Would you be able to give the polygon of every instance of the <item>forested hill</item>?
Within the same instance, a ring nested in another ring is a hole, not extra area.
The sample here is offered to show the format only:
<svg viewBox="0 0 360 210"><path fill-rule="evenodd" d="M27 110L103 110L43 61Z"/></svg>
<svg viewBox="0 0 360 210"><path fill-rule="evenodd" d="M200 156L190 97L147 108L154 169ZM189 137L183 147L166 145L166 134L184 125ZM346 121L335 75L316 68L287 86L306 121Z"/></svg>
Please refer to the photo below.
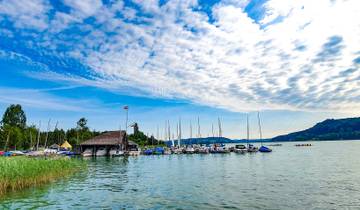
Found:
<svg viewBox="0 0 360 210"><path fill-rule="evenodd" d="M274 141L287 141L318 140L349 140L360 139L360 117L356 118L336 119L328 119L322 122L318 123L314 126L308 129L301 131L292 133L285 135L278 136L272 139Z"/></svg>

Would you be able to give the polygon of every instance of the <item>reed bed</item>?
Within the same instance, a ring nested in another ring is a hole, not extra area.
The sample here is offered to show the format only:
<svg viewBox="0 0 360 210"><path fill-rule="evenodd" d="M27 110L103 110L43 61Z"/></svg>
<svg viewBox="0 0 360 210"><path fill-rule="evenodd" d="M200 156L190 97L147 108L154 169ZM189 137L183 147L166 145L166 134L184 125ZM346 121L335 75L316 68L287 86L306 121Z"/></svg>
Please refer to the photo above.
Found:
<svg viewBox="0 0 360 210"><path fill-rule="evenodd" d="M18 157L0 157L0 195L1 195L7 192L19 190L30 187L39 185L50 182L68 175L73 173L77 171L86 166L85 162L75 159L71 159L63 157L59 158L40 158Z"/></svg>

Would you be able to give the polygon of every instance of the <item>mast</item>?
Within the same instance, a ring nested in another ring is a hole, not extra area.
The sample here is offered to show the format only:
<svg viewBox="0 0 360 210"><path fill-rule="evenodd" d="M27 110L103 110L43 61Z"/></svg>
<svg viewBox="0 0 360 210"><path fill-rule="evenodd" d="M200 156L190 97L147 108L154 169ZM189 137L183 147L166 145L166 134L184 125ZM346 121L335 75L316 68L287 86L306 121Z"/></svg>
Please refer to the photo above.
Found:
<svg viewBox="0 0 360 210"><path fill-rule="evenodd" d="M192 122L190 120L190 139L192 139Z"/></svg>
<svg viewBox="0 0 360 210"><path fill-rule="evenodd" d="M36 151L38 151L39 144L40 138L40 133L41 125L41 121L39 121L39 125L38 132L37 140Z"/></svg>
<svg viewBox="0 0 360 210"><path fill-rule="evenodd" d="M156 139L159 140L159 125L157 125L157 134Z"/></svg>
<svg viewBox="0 0 360 210"><path fill-rule="evenodd" d="M222 136L222 131L220 118L218 118L219 134L219 138L223 137Z"/></svg>
<svg viewBox="0 0 360 210"><path fill-rule="evenodd" d="M174 142L174 138L175 137L171 138L170 123L168 119L168 134L169 142L171 139L173 148L175 146Z"/></svg>
<svg viewBox="0 0 360 210"><path fill-rule="evenodd" d="M262 133L261 124L259 110L258 112L258 116L257 114L258 119L259 133L260 140L261 144L261 146L263 146L262 139Z"/></svg>
<svg viewBox="0 0 360 210"><path fill-rule="evenodd" d="M249 148L249 117L247 113L247 145Z"/></svg>
<svg viewBox="0 0 360 210"><path fill-rule="evenodd" d="M196 137L201 138L200 125L199 116L198 119L198 136Z"/></svg>
<svg viewBox="0 0 360 210"><path fill-rule="evenodd" d="M182 135L181 137L181 118L179 118L179 132L178 141L178 145L180 148L180 143Z"/></svg>
<svg viewBox="0 0 360 210"><path fill-rule="evenodd" d="M167 130L167 121L165 120L164 134L164 140L168 140L167 135L168 131Z"/></svg>
<svg viewBox="0 0 360 210"><path fill-rule="evenodd" d="M48 137L50 128L50 125L51 119L49 119L47 127L46 135L45 140L45 146L44 146L46 149Z"/></svg>
<svg viewBox="0 0 360 210"><path fill-rule="evenodd" d="M214 139L214 124L212 122L212 136Z"/></svg>

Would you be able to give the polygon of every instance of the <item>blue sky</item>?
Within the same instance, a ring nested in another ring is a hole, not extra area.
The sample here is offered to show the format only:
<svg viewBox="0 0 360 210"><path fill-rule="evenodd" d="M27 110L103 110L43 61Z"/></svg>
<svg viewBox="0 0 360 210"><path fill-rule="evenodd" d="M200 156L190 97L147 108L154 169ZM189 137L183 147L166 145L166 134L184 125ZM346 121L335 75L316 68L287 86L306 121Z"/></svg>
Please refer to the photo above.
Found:
<svg viewBox="0 0 360 210"><path fill-rule="evenodd" d="M237 0L198 1L194 0L143 1L85 0L30 0L25 1L9 0L0 2L0 110L4 110L10 103L21 103L28 114L28 122L37 124L42 121L42 129L51 117L53 127L58 120L60 128L72 128L80 117L88 118L90 128L98 130L112 130L124 125L125 116L122 107L128 104L130 108L129 117L131 122L138 122L145 132L156 135L157 126L162 134L165 121L170 120L173 129L178 119L182 118L184 135L188 137L189 123L196 124L196 118L200 116L202 136L211 135L211 124L216 124L218 116L222 119L224 135L233 138L245 138L245 113L250 113L252 137L257 138L256 112L261 111L265 138L306 128L326 118L337 118L357 116L360 105L360 2L355 0L342 1L338 0L298 1L263 0L259 1Z"/></svg>

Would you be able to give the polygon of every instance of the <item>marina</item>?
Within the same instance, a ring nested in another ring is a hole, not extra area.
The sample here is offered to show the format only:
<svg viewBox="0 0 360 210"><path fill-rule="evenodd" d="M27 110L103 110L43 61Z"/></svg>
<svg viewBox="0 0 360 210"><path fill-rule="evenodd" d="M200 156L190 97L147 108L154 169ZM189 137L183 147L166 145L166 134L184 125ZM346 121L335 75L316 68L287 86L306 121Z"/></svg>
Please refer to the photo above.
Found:
<svg viewBox="0 0 360 210"><path fill-rule="evenodd" d="M39 187L8 194L0 199L0 209L28 209L32 208L53 209L156 209L160 208L171 209L274 209L357 209L360 205L360 199L358 195L360 188L360 173L357 169L360 162L352 157L357 155L360 141L332 141L330 142L316 142L316 146L307 148L300 148L294 147L294 143L284 143L273 152L268 154L260 153L247 153L243 155L232 153L225 154L159 155L110 158L111 157L85 158L88 164L87 168L63 180ZM225 145L231 147L236 145Z"/></svg>

